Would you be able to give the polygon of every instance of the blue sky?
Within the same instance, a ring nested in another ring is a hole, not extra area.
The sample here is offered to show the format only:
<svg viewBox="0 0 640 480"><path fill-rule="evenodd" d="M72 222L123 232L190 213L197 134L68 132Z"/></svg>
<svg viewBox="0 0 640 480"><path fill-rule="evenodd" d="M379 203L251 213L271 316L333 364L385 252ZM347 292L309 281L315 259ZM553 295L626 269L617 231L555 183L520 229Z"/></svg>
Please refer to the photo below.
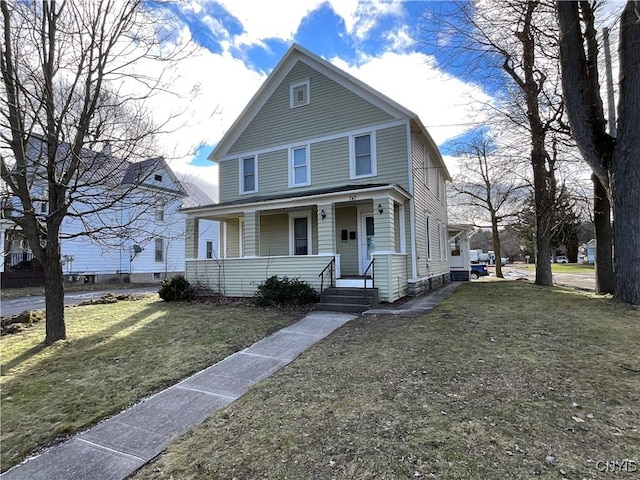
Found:
<svg viewBox="0 0 640 480"><path fill-rule="evenodd" d="M448 2L320 0L186 0L172 5L172 10L183 38L192 38L197 46L197 53L182 63L175 87L189 93L195 84L198 96L192 98L189 119L178 137L174 136L180 159L171 164L175 170L195 175L201 180L216 184L217 170L206 160L207 156L293 42L298 43L377 89L418 114L446 156L450 142L477 124L483 103L490 102L490 97L482 87L467 78L461 78L454 69L443 69L436 48L427 49L417 41L426 18L436 18L452 6ZM200 144L195 156L183 152ZM455 164L449 157L450 169L455 170Z"/></svg>

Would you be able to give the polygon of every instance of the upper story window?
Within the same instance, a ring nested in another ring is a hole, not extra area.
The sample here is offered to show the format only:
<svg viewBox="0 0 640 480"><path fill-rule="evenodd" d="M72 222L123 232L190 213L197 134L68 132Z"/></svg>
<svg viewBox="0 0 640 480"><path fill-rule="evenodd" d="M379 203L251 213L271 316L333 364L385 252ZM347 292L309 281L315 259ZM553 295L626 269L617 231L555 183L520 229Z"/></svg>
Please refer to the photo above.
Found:
<svg viewBox="0 0 640 480"><path fill-rule="evenodd" d="M290 85L290 108L294 108L306 105L310 103L310 90L309 86L310 84L309 80L307 80L302 82L298 82Z"/></svg>
<svg viewBox="0 0 640 480"><path fill-rule="evenodd" d="M252 193L257 191L257 160L255 156L242 158L240 164L240 193Z"/></svg>
<svg viewBox="0 0 640 480"><path fill-rule="evenodd" d="M165 218L165 209L164 205L159 205L157 206L156 207L155 214L155 218L156 222L164 222Z"/></svg>
<svg viewBox="0 0 640 480"><path fill-rule="evenodd" d="M351 178L367 177L376 175L375 140L375 133L367 133L360 135L356 135L351 138L350 153L350 174Z"/></svg>
<svg viewBox="0 0 640 480"><path fill-rule="evenodd" d="M436 176L437 180L437 191L438 199L442 202L443 202L444 196L444 183L445 183L441 172L439 171L438 171Z"/></svg>
<svg viewBox="0 0 640 480"><path fill-rule="evenodd" d="M308 146L303 146L299 147L290 148L289 155L289 187L310 185L310 173L309 150Z"/></svg>
<svg viewBox="0 0 640 480"><path fill-rule="evenodd" d="M46 201L42 201L40 204L40 213L44 214L48 213L48 204Z"/></svg>
<svg viewBox="0 0 640 480"><path fill-rule="evenodd" d="M160 182L162 182L162 175L158 174L155 174L154 176L154 180Z"/></svg>

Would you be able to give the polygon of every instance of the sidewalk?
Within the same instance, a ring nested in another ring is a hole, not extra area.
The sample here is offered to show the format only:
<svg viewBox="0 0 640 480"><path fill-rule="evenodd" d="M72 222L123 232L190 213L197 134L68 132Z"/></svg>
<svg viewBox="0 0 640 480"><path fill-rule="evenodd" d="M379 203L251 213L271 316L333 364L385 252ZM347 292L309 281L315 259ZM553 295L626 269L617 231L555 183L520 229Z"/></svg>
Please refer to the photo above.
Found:
<svg viewBox="0 0 640 480"><path fill-rule="evenodd" d="M67 441L55 446L11 469L0 476L4 480L122 480L163 451L172 440L200 423L213 412L228 405L243 395L251 387L290 363L303 352L357 316L335 312L316 311L311 313L300 321L269 336L247 348L110 418ZM455 290L459 284L452 283L437 291L408 301L396 309L372 309L363 314L397 314L410 315L425 314Z"/></svg>

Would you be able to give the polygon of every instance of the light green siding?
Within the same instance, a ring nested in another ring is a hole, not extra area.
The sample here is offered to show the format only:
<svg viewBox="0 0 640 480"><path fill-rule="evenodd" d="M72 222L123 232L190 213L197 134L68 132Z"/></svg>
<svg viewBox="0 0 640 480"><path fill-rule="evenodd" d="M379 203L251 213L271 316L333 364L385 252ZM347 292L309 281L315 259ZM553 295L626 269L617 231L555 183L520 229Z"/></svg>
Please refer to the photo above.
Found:
<svg viewBox="0 0 640 480"><path fill-rule="evenodd" d="M359 275L358 244L358 239L350 239L350 232L357 232L357 211L356 207L347 207L343 208L336 208L336 251L341 257L341 276ZM342 230L347 230L347 240L342 240L341 234Z"/></svg>
<svg viewBox="0 0 640 480"><path fill-rule="evenodd" d="M443 176L443 171L437 167L433 160L436 156L436 152L431 151L429 157L432 159L425 167L420 140L414 133L412 137L412 151L413 171L418 173L414 174L415 230L415 238L418 272L418 278L447 274L449 270L448 256L441 257L438 230L438 225L443 224L446 228L447 222L446 203L437 197L437 176ZM430 217L431 258L427 258L426 216ZM425 184L423 172L428 167L428 184Z"/></svg>
<svg viewBox="0 0 640 480"><path fill-rule="evenodd" d="M299 60L296 64L249 124L240 137L230 149L229 154L244 152L277 145L285 144L354 128L360 126L384 122L391 119L390 115L307 65ZM290 108L290 84L309 79L310 83L310 104L295 108Z"/></svg>
<svg viewBox="0 0 640 480"><path fill-rule="evenodd" d="M349 176L349 140L347 136L335 139L311 144L311 172L312 188L317 188L323 186L340 184L348 182Z"/></svg>
<svg viewBox="0 0 640 480"><path fill-rule="evenodd" d="M232 219L227 222L227 248L226 257L239 257L240 253L240 242L239 219Z"/></svg>
<svg viewBox="0 0 640 480"><path fill-rule="evenodd" d="M258 155L258 195L270 194L287 191L288 187L288 150L285 149Z"/></svg>
<svg viewBox="0 0 640 480"><path fill-rule="evenodd" d="M237 159L232 161L222 162L219 165L219 196L220 202L223 202L238 198L239 194L239 163Z"/></svg>
<svg viewBox="0 0 640 480"><path fill-rule="evenodd" d="M214 291L233 297L249 297L253 295L260 284L268 277L273 275L284 276L294 276L308 283L319 292L320 285L319 273L325 268L328 262L328 256L311 256L240 258L230 258L219 260L195 260L186 262L186 277L193 284L207 285Z"/></svg>
<svg viewBox="0 0 640 480"><path fill-rule="evenodd" d="M289 216L286 214L276 214L272 215L261 215L260 232L261 236L260 241L260 256L284 256L289 255Z"/></svg>
<svg viewBox="0 0 640 480"><path fill-rule="evenodd" d="M407 157L408 153L407 146L407 128L404 124L394 127L385 129L377 130L376 137L377 177L364 179L367 183L376 182L393 183L398 184L407 189L409 188L408 181L408 166Z"/></svg>

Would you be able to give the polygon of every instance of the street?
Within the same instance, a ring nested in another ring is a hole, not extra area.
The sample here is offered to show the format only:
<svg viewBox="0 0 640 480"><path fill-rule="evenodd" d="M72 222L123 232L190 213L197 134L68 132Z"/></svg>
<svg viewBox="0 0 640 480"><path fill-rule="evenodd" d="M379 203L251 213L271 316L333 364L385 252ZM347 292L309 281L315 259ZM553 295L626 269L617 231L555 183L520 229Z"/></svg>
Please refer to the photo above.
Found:
<svg viewBox="0 0 640 480"><path fill-rule="evenodd" d="M41 295L32 296L20 297L2 300L0 310L0 315L4 317L14 315L20 313L25 310L45 310L45 297ZM159 287L142 287L123 290L108 290L108 289L97 291L75 292L70 292L65 294L65 305L74 305L86 300L100 297L110 292L116 293L135 294L157 293Z"/></svg>

